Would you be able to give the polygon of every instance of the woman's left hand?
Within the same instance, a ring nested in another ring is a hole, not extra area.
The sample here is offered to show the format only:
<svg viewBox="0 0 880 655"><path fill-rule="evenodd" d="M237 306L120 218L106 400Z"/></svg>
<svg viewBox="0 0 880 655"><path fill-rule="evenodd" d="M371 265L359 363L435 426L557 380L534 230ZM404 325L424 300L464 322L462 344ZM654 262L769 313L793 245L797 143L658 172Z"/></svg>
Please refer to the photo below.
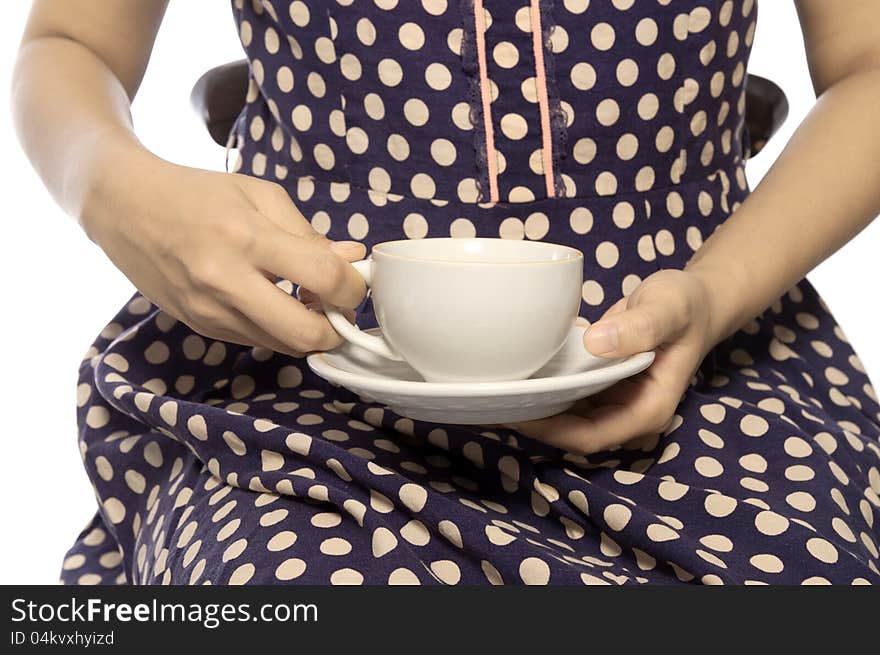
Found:
<svg viewBox="0 0 880 655"><path fill-rule="evenodd" d="M712 333L709 294L703 281L692 273L676 270L663 270L648 277L626 298L621 299L584 333L584 345L591 353L604 358L624 357L643 351L656 350L656 357L649 369L634 377L623 380L605 391L576 403L569 412L544 419L505 425L527 435L568 451L585 454L615 447L637 438L662 433L670 426L677 406L700 364L717 339Z"/></svg>

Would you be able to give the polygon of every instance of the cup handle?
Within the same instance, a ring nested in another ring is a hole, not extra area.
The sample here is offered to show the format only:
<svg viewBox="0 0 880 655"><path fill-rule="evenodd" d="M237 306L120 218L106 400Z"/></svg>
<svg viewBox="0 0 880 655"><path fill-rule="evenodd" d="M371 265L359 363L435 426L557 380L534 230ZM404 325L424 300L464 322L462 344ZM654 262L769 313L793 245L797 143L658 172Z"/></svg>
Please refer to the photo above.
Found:
<svg viewBox="0 0 880 655"><path fill-rule="evenodd" d="M356 325L350 322L338 308L322 299L322 305L324 313L333 327L346 341L375 354L394 361L405 361L390 345L383 337L368 334L364 332ZM352 263L353 267L363 278L368 288L371 284L371 270L372 262L369 258Z"/></svg>

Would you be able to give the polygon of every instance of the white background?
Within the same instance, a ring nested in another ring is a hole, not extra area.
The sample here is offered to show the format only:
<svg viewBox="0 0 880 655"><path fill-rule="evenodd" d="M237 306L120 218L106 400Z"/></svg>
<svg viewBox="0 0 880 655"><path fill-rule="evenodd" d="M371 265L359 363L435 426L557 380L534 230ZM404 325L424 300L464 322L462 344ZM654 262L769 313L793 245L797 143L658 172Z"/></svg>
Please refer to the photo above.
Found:
<svg viewBox="0 0 880 655"><path fill-rule="evenodd" d="M0 526L0 583L55 583L63 555L96 506L77 450L75 420L75 381L79 361L92 340L133 291L131 285L83 235L73 220L57 209L28 164L15 140L7 113L9 76L28 7L24 0L4 3L0 32L0 173L4 211L0 261L3 305L0 338ZM133 109L138 133L146 145L170 161L222 170L224 151L213 143L187 102L192 84L208 68L242 57L228 2L172 2L160 33L146 77ZM880 279L880 220L810 276L829 304L870 371L880 376L880 343L877 339L877 288L869 282ZM747 169L754 187L813 102L797 19L791 2L763 2L750 71L772 78L784 87L793 108L783 131Z"/></svg>

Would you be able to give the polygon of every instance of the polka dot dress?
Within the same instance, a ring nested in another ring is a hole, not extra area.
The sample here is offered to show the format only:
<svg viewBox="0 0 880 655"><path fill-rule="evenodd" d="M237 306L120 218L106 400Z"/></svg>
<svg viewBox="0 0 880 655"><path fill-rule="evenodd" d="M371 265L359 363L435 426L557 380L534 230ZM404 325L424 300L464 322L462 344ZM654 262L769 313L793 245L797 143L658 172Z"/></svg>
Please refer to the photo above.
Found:
<svg viewBox="0 0 880 655"><path fill-rule="evenodd" d="M81 454L100 507L63 562L64 583L211 584L280 583L339 584L767 584L863 584L880 582L880 405L859 360L813 288L805 280L710 353L694 379L667 433L588 457L562 452L512 431L412 421L313 375L302 360L203 338L136 295L101 333L82 364L77 396ZM357 239L369 246L389 239L458 236L543 240L575 246L586 254L581 315L591 321L658 269L680 268L747 195L743 128L745 68L757 21L752 0L236 0L233 9L252 73L246 105L230 140L231 169L280 183L316 230L333 239ZM368 305L359 313L362 324L376 324Z"/></svg>

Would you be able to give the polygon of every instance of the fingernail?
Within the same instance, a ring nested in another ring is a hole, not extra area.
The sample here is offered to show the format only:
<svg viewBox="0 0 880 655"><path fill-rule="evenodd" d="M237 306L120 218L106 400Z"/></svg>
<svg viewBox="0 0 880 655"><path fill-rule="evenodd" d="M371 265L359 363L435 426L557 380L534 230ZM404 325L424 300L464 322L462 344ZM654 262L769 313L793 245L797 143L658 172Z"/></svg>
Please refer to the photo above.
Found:
<svg viewBox="0 0 880 655"><path fill-rule="evenodd" d="M588 350L595 355L602 355L614 352L618 346L618 330L616 326L612 324L605 324L599 323L589 328L585 334L584 343Z"/></svg>

